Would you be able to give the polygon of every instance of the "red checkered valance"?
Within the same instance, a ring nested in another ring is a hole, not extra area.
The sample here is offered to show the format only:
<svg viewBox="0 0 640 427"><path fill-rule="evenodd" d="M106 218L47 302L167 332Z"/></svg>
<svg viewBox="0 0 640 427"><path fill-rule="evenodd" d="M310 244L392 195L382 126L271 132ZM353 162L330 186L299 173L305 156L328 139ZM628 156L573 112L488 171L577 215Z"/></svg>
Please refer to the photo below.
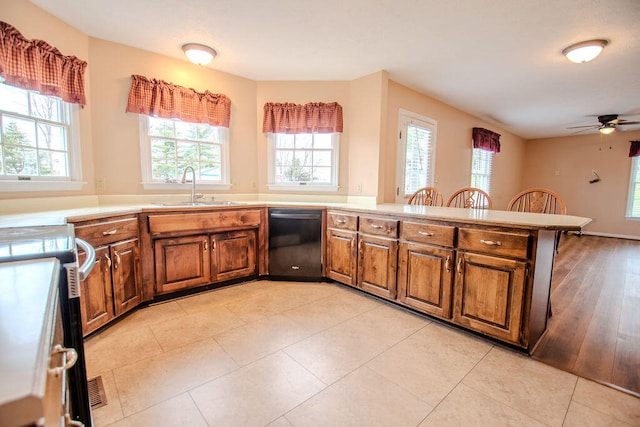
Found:
<svg viewBox="0 0 640 427"><path fill-rule="evenodd" d="M229 127L231 100L225 95L212 93L208 91L200 92L160 80L147 78L139 75L132 75L132 82L126 112L155 116L163 118L177 118L186 122L199 123L207 123L213 126Z"/></svg>
<svg viewBox="0 0 640 427"><path fill-rule="evenodd" d="M290 103L266 103L264 107L263 132L268 133L285 133L289 134L302 133L330 133L343 131L343 118L341 105L336 102L331 103L309 103L302 105Z"/></svg>
<svg viewBox="0 0 640 427"><path fill-rule="evenodd" d="M63 56L58 49L41 40L28 40L14 27L0 20L0 74L7 84L25 89L37 91L44 95L60 97L64 101L82 105L86 104L84 81L84 73L88 63L73 56Z"/></svg>
<svg viewBox="0 0 640 427"><path fill-rule="evenodd" d="M474 127L472 135L473 144L473 148L476 148L492 152L493 153L500 153L500 134L491 131L483 128Z"/></svg>

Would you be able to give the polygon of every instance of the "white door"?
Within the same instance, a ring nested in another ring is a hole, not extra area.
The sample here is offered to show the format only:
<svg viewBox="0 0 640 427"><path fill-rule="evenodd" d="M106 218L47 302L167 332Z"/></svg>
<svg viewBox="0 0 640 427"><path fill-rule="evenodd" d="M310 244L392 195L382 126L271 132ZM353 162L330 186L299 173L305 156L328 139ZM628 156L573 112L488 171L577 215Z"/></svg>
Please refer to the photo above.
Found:
<svg viewBox="0 0 640 427"><path fill-rule="evenodd" d="M396 187L395 203L406 204L410 196L420 188L433 185L435 157L436 124L434 120L401 109L399 113L398 128L398 143Z"/></svg>

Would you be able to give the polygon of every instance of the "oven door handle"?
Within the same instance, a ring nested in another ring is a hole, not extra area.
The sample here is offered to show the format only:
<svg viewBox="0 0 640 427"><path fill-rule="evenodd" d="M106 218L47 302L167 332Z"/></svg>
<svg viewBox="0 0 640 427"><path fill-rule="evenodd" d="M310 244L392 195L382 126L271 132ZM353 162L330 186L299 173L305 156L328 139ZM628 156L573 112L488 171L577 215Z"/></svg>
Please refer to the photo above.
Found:
<svg viewBox="0 0 640 427"><path fill-rule="evenodd" d="M78 270L78 278L82 281L86 279L93 267L95 263L95 259L96 255L95 250L92 245L80 238L75 238L78 247L79 245L84 251L86 255L86 259L85 260Z"/></svg>

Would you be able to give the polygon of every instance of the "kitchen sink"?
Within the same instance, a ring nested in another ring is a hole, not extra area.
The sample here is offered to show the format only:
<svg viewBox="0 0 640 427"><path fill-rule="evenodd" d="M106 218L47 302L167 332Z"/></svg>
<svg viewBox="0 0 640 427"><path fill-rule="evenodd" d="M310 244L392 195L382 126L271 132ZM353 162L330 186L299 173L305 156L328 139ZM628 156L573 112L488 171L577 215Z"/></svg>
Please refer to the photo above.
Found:
<svg viewBox="0 0 640 427"><path fill-rule="evenodd" d="M247 204L243 202L227 201L199 201L195 202L183 201L178 202L167 202L153 203L157 206L170 207L189 207L212 206L223 206L242 205Z"/></svg>

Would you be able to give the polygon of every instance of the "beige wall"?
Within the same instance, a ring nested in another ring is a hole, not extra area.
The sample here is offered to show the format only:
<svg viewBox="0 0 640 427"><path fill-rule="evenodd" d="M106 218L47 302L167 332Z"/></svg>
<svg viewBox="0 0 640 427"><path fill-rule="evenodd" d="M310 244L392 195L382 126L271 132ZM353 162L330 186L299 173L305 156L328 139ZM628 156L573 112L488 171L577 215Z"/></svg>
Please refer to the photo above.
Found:
<svg viewBox="0 0 640 427"><path fill-rule="evenodd" d="M627 131L603 135L598 134L534 140L527 143L525 153L526 160L522 175L522 184L527 187L544 187L552 189L562 195L566 203L569 214L592 218L593 222L586 227L586 232L610 235L640 237L640 221L625 219L626 207L629 185L631 160L628 156L630 140L640 140L640 131ZM591 173L595 168L602 181L592 184L588 182L596 177Z"/></svg>
<svg viewBox="0 0 640 427"><path fill-rule="evenodd" d="M399 109L404 109L427 117L437 121L435 179L435 185L443 194L445 202L456 189L470 186L471 168L471 135L473 127L482 127L501 134L501 153L494 155L491 193L494 209L506 209L511 197L522 189L520 181L522 167L524 160L525 140L502 129L390 80L389 87L386 140L387 150L381 167L385 169L387 178L384 184L384 201L392 203L395 197L395 178L398 136L398 119Z"/></svg>

